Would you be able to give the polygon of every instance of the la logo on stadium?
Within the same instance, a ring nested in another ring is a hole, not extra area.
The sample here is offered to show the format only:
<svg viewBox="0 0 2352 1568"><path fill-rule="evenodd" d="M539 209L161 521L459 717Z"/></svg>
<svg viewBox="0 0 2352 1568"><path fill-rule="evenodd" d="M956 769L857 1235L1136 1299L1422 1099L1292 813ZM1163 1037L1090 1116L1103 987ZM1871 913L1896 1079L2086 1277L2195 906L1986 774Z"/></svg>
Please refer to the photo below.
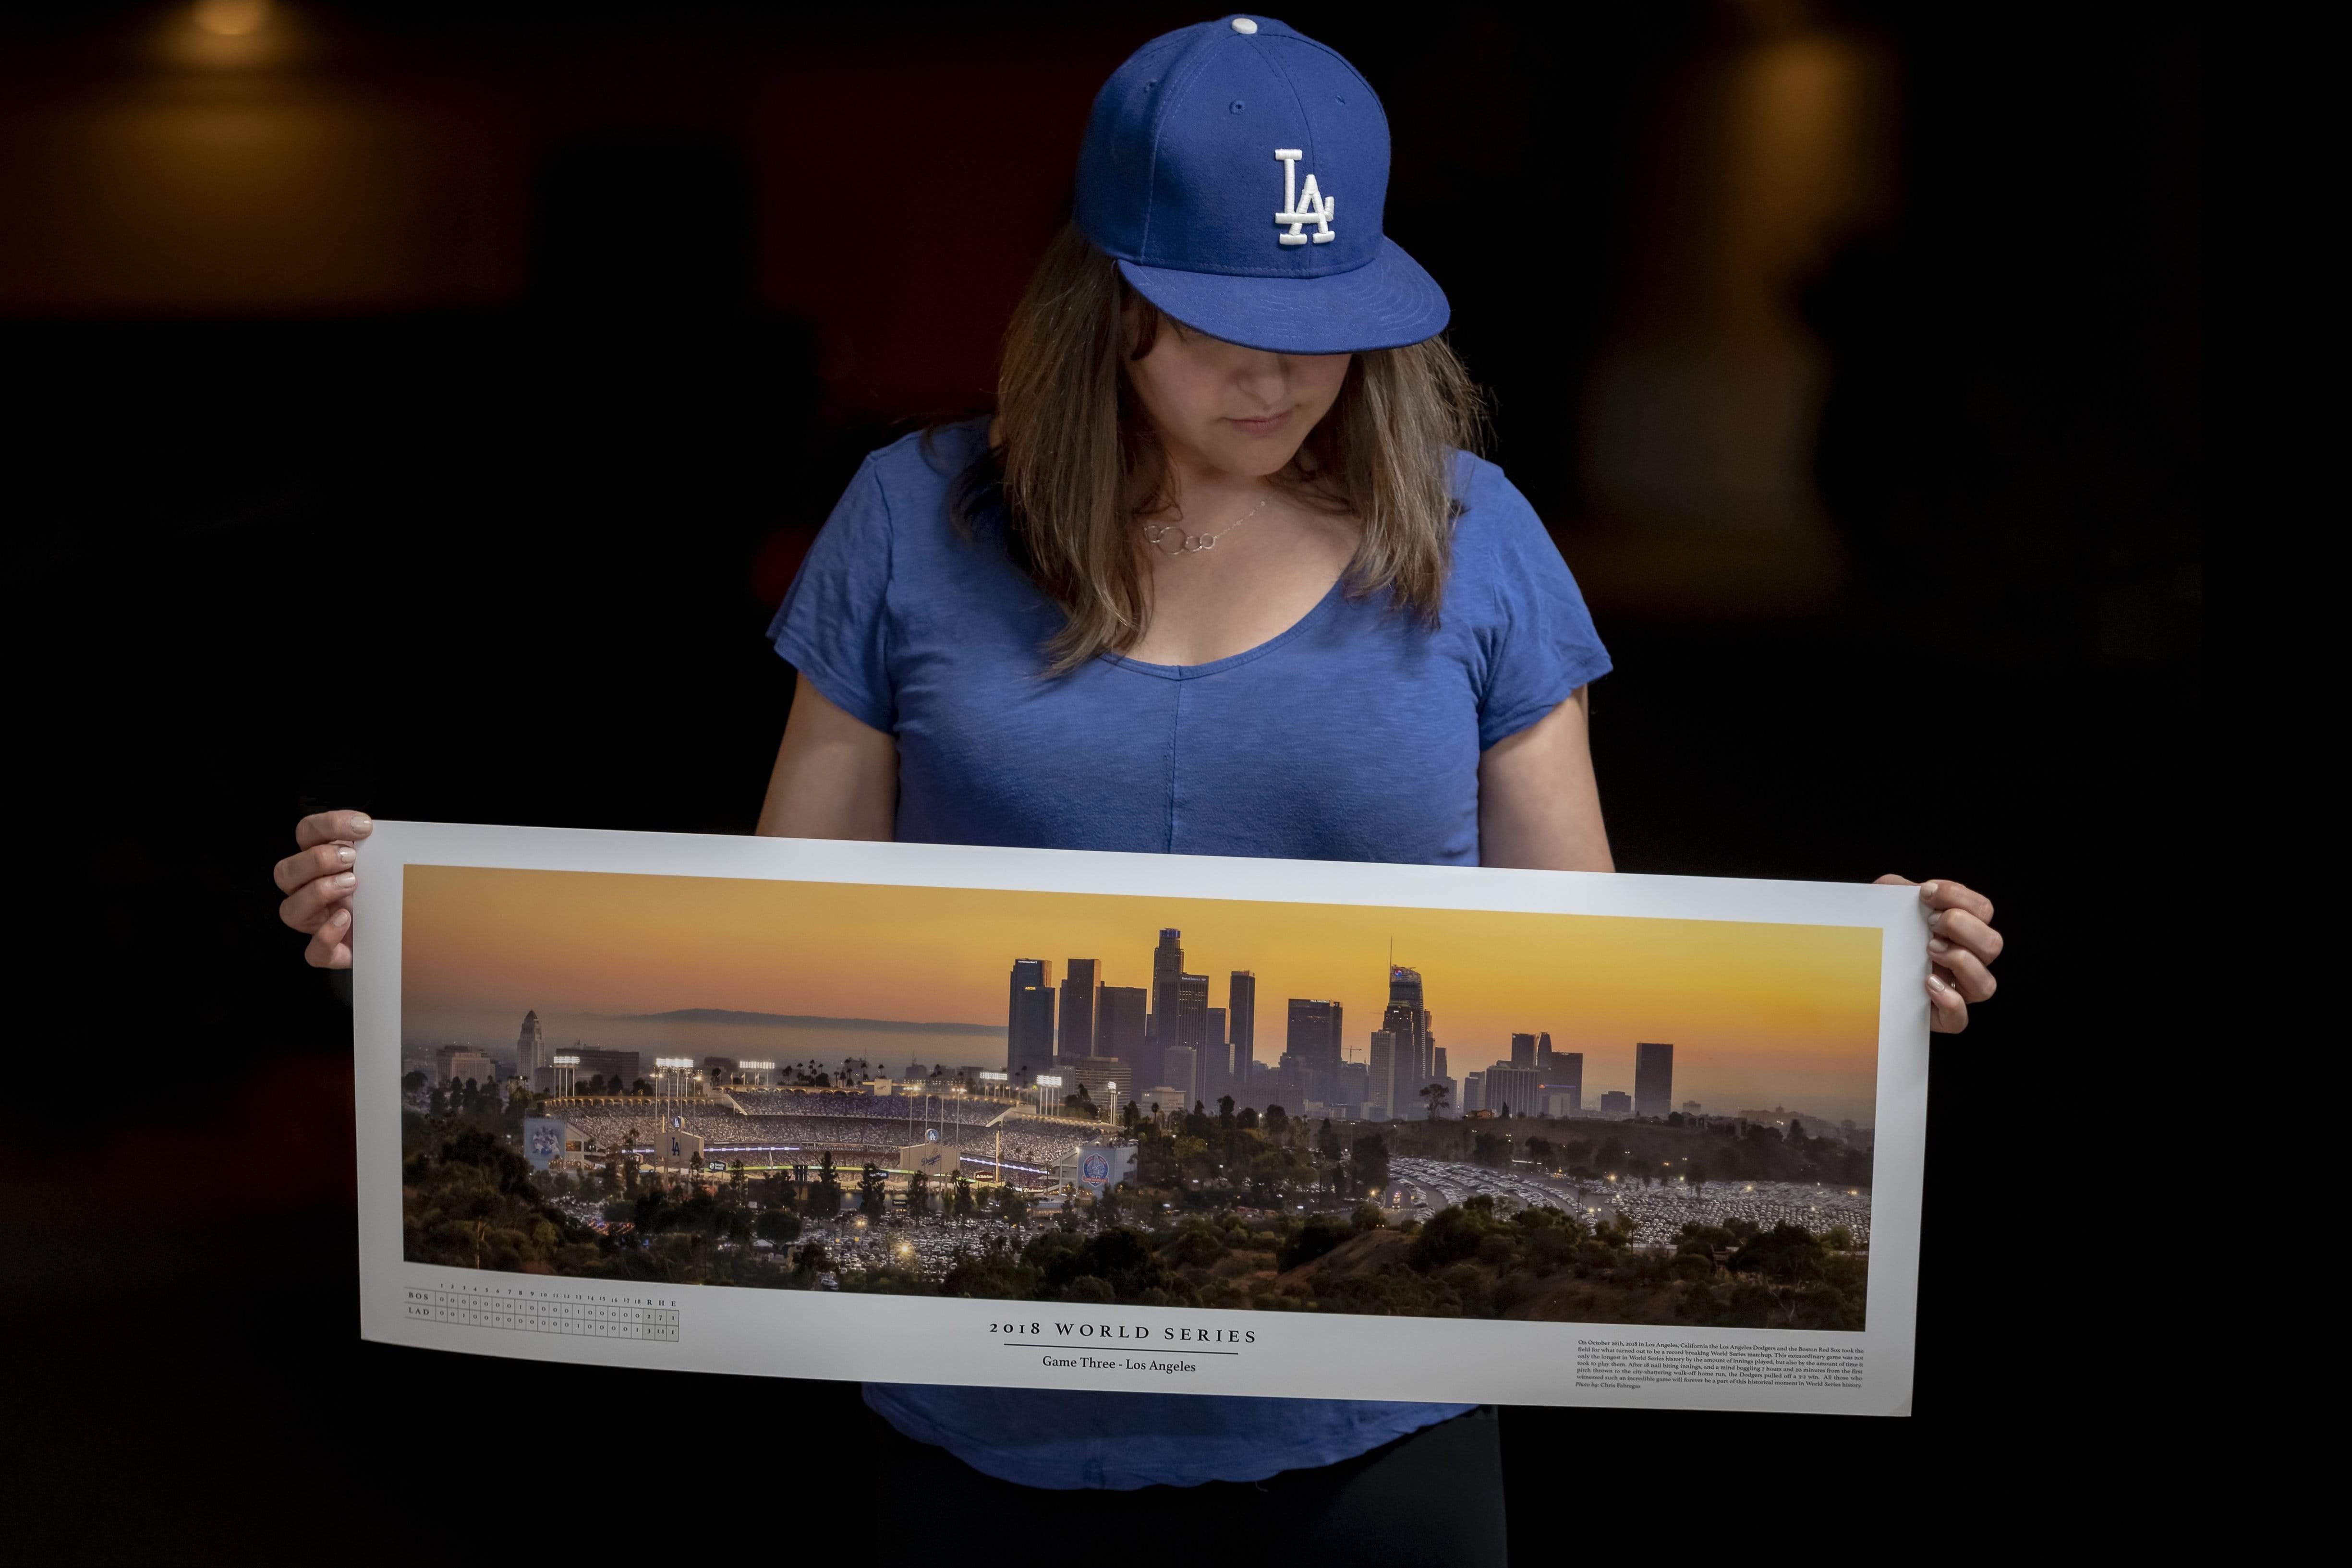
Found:
<svg viewBox="0 0 2352 1568"><path fill-rule="evenodd" d="M1297 189L1297 162L1304 157L1303 150L1276 149L1273 156L1285 164L1285 204L1274 220L1278 226L1286 225L1286 231L1276 237L1282 246L1329 243L1336 237L1330 225L1337 200L1320 193L1315 174L1307 174L1303 192ZM1312 222L1318 228L1311 235L1305 232L1305 225Z"/></svg>

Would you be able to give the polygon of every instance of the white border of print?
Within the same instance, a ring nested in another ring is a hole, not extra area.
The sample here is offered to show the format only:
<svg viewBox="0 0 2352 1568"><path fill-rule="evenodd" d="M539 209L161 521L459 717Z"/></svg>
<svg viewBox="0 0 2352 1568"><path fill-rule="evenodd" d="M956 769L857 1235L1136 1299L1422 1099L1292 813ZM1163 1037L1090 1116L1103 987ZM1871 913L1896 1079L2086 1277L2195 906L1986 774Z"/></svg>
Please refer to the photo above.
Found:
<svg viewBox="0 0 2352 1568"><path fill-rule="evenodd" d="M1890 886L377 821L360 849L353 985L362 1337L420 1347L567 1362L812 1378L1301 1397L1908 1415L1911 1404L1928 1038L1924 915L1914 889ZM408 863L740 879L784 880L1878 927L1883 934L1868 1325L1864 1334L1051 1304L717 1287L631 1285L416 1265L402 1258L399 1079L404 869ZM1626 1343L1864 1350L1860 1386L1680 1382L1626 1387L1578 1385L1578 1344ZM411 1315L411 1292L440 1290L506 1299L641 1298L678 1311L676 1343L510 1331Z"/></svg>

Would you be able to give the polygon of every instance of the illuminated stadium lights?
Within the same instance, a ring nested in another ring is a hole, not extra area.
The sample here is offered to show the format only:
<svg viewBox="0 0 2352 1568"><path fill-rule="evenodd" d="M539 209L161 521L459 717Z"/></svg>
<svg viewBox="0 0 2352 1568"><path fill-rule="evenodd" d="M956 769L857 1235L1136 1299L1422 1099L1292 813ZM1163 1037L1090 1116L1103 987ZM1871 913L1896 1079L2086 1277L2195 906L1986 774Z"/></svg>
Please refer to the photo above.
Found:
<svg viewBox="0 0 2352 1568"><path fill-rule="evenodd" d="M774 1071L775 1063L772 1061L754 1061L746 1060L738 1061L737 1066L740 1071Z"/></svg>
<svg viewBox="0 0 2352 1568"><path fill-rule="evenodd" d="M992 1082L1007 1082L1011 1080L1009 1071L982 1070L978 1075L982 1081Z"/></svg>
<svg viewBox="0 0 2352 1568"><path fill-rule="evenodd" d="M1058 1089L1064 1086L1065 1079L1060 1075L1038 1075L1034 1081L1040 1086Z"/></svg>
<svg viewBox="0 0 2352 1568"><path fill-rule="evenodd" d="M550 1059L552 1065L573 1067L580 1065L581 1058L575 1054L556 1054Z"/></svg>
<svg viewBox="0 0 2352 1568"><path fill-rule="evenodd" d="M666 1071L688 1071L694 1066L691 1058L656 1057L654 1061L656 1068Z"/></svg>

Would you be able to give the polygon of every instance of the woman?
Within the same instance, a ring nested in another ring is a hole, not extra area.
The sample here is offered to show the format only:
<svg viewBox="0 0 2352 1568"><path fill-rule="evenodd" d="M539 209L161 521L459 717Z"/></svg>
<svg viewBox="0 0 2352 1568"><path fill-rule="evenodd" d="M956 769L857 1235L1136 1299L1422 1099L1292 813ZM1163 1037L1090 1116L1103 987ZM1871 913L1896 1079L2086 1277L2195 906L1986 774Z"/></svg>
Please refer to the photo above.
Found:
<svg viewBox="0 0 2352 1568"><path fill-rule="evenodd" d="M1572 578L1528 505L1473 448L1477 395L1441 337L1449 311L1439 287L1380 231L1390 148L1379 102L1344 59L1271 20L1234 16L1157 38L1118 69L1097 99L1081 153L1076 217L1042 262L1007 335L996 417L904 440L868 457L814 547L772 630L799 684L758 827L781 835L1609 871L1612 869L1586 740L1589 685L1611 667ZM1130 1494L1171 1530L1321 1532L1344 1513L1388 1561L1499 1561L1499 1467L1492 1420L1465 1406L875 1385L866 1397L897 1436L891 1473L926 1497L1017 1487ZM355 813L310 818L278 878L314 965L348 965ZM1981 896L1946 881L1927 883L1935 1027L1959 1030L2000 946ZM1223 1509L1167 1488L1217 1487ZM1449 1506L1423 1506L1438 1477Z"/></svg>

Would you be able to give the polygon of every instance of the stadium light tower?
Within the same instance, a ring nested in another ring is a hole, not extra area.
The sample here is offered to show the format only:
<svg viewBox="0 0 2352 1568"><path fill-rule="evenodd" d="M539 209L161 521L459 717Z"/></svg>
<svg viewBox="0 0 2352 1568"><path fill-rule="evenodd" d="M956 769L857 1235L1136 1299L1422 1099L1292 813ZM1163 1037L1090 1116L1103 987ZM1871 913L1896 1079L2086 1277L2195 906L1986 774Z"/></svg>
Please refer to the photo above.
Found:
<svg viewBox="0 0 2352 1568"><path fill-rule="evenodd" d="M554 1088L557 1097L568 1099L572 1096L575 1085L576 1069L582 1061L578 1054L559 1053L550 1057L550 1062L554 1071Z"/></svg>

